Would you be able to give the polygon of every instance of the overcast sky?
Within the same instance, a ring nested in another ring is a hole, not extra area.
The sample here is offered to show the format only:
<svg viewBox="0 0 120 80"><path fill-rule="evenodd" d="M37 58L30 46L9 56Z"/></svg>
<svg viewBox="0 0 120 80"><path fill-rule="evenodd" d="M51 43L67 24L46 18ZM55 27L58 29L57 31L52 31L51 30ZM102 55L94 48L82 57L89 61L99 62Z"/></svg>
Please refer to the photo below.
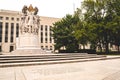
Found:
<svg viewBox="0 0 120 80"><path fill-rule="evenodd" d="M83 0L0 0L0 9L11 10L17 11L21 11L21 10L25 4L26 5L29 6L31 4L32 4L34 8L35 6L38 7L39 11L38 14L41 16L55 17L60 18L64 17L66 14L73 14L74 10L75 9L80 7L81 3Z"/></svg>

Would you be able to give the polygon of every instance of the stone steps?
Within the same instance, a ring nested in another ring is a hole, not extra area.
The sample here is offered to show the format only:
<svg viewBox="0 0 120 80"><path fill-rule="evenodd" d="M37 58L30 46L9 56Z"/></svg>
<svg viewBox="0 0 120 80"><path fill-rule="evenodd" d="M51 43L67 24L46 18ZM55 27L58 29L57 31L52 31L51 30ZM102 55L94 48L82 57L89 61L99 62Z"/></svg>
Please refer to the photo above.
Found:
<svg viewBox="0 0 120 80"><path fill-rule="evenodd" d="M103 55L89 54L54 54L50 55L21 55L23 56L19 55L15 56L16 55L7 55L9 56L4 55L0 56L0 67L4 67L17 66L21 66L32 65L36 65L51 64L66 63L75 62L79 62L93 60L97 60L106 58L107 57Z"/></svg>

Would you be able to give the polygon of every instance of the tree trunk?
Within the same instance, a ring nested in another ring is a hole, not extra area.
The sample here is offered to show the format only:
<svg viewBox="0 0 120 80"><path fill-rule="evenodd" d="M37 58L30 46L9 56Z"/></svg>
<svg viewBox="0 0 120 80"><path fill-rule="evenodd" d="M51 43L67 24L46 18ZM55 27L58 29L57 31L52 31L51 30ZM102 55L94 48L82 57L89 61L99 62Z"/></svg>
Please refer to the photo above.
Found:
<svg viewBox="0 0 120 80"><path fill-rule="evenodd" d="M102 46L100 44L99 48L100 46L100 52L102 52Z"/></svg>
<svg viewBox="0 0 120 80"><path fill-rule="evenodd" d="M120 52L120 48L118 44L118 52Z"/></svg>
<svg viewBox="0 0 120 80"><path fill-rule="evenodd" d="M83 45L83 49L85 49L85 45Z"/></svg>
<svg viewBox="0 0 120 80"><path fill-rule="evenodd" d="M106 48L105 51L107 53L109 53L109 47L108 42L106 42L105 47Z"/></svg>

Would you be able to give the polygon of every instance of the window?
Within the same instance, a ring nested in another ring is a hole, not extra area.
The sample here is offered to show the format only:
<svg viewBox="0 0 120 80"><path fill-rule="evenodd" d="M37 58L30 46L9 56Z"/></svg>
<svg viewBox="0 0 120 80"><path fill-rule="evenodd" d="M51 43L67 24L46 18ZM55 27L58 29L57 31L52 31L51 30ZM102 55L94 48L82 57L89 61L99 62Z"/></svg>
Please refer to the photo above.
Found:
<svg viewBox="0 0 120 80"><path fill-rule="evenodd" d="M19 21L19 18L17 18L17 21Z"/></svg>
<svg viewBox="0 0 120 80"><path fill-rule="evenodd" d="M52 43L52 38L50 36L50 43Z"/></svg>
<svg viewBox="0 0 120 80"><path fill-rule="evenodd" d="M41 48L42 49L44 49L42 45Z"/></svg>
<svg viewBox="0 0 120 80"><path fill-rule="evenodd" d="M41 25L41 31L43 31L43 25Z"/></svg>
<svg viewBox="0 0 120 80"><path fill-rule="evenodd" d="M8 30L9 24L7 23L5 23L5 42L8 42Z"/></svg>
<svg viewBox="0 0 120 80"><path fill-rule="evenodd" d="M43 43L43 37L41 37L41 43Z"/></svg>
<svg viewBox="0 0 120 80"><path fill-rule="evenodd" d="M16 27L16 37L20 36L19 35L19 24L17 22Z"/></svg>
<svg viewBox="0 0 120 80"><path fill-rule="evenodd" d="M0 42L2 42L2 32L3 24L4 23L0 22Z"/></svg>
<svg viewBox="0 0 120 80"><path fill-rule="evenodd" d="M10 42L13 42L14 36L14 23L11 23L11 35Z"/></svg>
<svg viewBox="0 0 120 80"><path fill-rule="evenodd" d="M14 17L12 17L11 20L14 20Z"/></svg>
<svg viewBox="0 0 120 80"><path fill-rule="evenodd" d="M47 36L47 32L45 32L45 36Z"/></svg>
<svg viewBox="0 0 120 80"><path fill-rule="evenodd" d="M52 50L52 46L50 46L50 50Z"/></svg>
<svg viewBox="0 0 120 80"><path fill-rule="evenodd" d="M45 25L45 31L47 31L47 25Z"/></svg>
<svg viewBox="0 0 120 80"><path fill-rule="evenodd" d="M10 46L10 52L14 50L14 46Z"/></svg>
<svg viewBox="0 0 120 80"><path fill-rule="evenodd" d="M45 43L47 43L47 38L45 38Z"/></svg>
<svg viewBox="0 0 120 80"><path fill-rule="evenodd" d="M6 20L9 20L9 17L6 17Z"/></svg>
<svg viewBox="0 0 120 80"><path fill-rule="evenodd" d="M41 32L41 43L43 43L43 32Z"/></svg>
<svg viewBox="0 0 120 80"><path fill-rule="evenodd" d="M41 32L41 37L43 37L43 32Z"/></svg>
<svg viewBox="0 0 120 80"><path fill-rule="evenodd" d="M3 18L4 17L0 16L0 20L3 20Z"/></svg>

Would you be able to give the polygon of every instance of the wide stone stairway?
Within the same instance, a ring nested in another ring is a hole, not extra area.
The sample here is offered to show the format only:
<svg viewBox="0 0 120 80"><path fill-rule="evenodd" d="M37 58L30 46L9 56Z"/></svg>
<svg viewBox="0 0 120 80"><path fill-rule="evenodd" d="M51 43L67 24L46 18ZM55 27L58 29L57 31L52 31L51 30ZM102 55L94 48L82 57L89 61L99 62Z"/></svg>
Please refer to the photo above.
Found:
<svg viewBox="0 0 120 80"><path fill-rule="evenodd" d="M67 63L79 62L88 61L101 60L106 59L106 56L104 55L88 54L86 53L62 53L58 54L41 54L37 55L39 54L33 55L0 55L0 67L9 67L18 66L22 66L37 65L41 65L52 64Z"/></svg>

